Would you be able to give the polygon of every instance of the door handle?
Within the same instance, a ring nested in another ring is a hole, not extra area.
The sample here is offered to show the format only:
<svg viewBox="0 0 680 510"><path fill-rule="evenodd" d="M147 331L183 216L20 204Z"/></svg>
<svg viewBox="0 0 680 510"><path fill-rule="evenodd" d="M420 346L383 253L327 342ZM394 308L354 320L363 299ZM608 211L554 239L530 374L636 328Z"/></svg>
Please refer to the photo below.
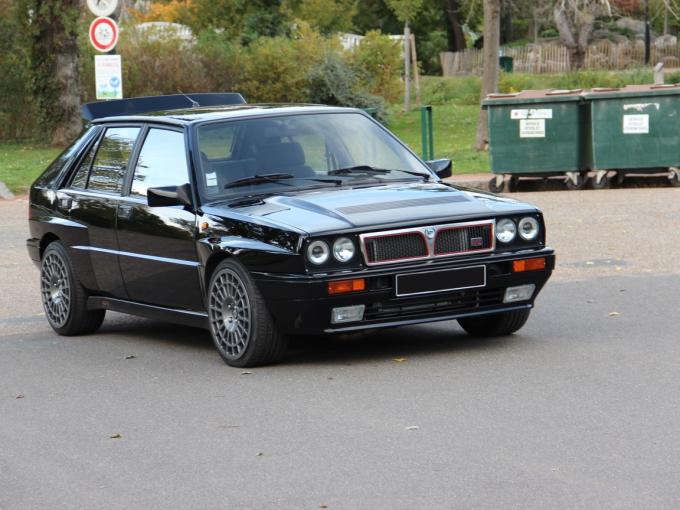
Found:
<svg viewBox="0 0 680 510"><path fill-rule="evenodd" d="M121 218L125 219L129 219L132 217L133 209L132 205L124 204L122 204L118 206L118 216Z"/></svg>
<svg viewBox="0 0 680 510"><path fill-rule="evenodd" d="M68 211L72 208L73 200L70 196L64 196L59 198L59 206L60 208Z"/></svg>

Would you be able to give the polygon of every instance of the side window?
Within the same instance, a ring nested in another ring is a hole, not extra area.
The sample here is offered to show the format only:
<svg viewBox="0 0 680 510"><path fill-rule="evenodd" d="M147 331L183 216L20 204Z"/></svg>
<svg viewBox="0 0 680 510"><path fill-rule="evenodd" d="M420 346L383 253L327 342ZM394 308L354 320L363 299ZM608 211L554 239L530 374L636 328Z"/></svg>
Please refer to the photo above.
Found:
<svg viewBox="0 0 680 510"><path fill-rule="evenodd" d="M116 127L107 129L95 157L88 184L88 189L110 192L120 193L131 153L140 128L134 127Z"/></svg>
<svg viewBox="0 0 680 510"><path fill-rule="evenodd" d="M97 145L95 142L82 160L71 182L71 187L76 188L85 189L87 185L87 181L90 169L96 150Z"/></svg>
<svg viewBox="0 0 680 510"><path fill-rule="evenodd" d="M149 130L139 155L136 166L130 195L145 197L149 187L172 186L178 186L189 182L185 150L184 135L180 132L153 128Z"/></svg>

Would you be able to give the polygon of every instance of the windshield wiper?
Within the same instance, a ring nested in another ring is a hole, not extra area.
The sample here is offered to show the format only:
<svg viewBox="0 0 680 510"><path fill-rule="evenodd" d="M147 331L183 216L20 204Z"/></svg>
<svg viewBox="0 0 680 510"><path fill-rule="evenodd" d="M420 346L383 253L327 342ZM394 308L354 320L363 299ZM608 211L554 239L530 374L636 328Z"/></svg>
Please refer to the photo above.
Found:
<svg viewBox="0 0 680 510"><path fill-rule="evenodd" d="M260 174L238 179L229 183L225 184L224 189L237 187L254 184L269 183L278 183L283 180L295 178L292 174L284 173L272 173L268 174ZM281 184L292 186L290 183L281 182Z"/></svg>
<svg viewBox="0 0 680 510"><path fill-rule="evenodd" d="M350 167L330 170L326 173L329 175L345 175L354 173L375 174L387 174L393 172L393 171L400 172L424 178L424 179L429 181L430 175L424 173L399 169L390 169L378 168L367 165L358 165Z"/></svg>

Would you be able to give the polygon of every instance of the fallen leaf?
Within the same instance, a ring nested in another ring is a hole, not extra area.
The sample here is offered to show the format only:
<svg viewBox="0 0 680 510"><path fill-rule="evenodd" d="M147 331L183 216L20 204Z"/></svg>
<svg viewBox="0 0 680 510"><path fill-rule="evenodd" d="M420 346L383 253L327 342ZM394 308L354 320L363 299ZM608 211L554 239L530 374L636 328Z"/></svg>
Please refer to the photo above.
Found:
<svg viewBox="0 0 680 510"><path fill-rule="evenodd" d="M243 371L242 370L241 375L250 375L254 372L248 371Z"/></svg>
<svg viewBox="0 0 680 510"><path fill-rule="evenodd" d="M593 265L596 264L592 261L588 261L587 260L586 265Z"/></svg>
<svg viewBox="0 0 680 510"><path fill-rule="evenodd" d="M117 439L122 438L122 435L119 433L117 433L112 435L111 434L110 439Z"/></svg>
<svg viewBox="0 0 680 510"><path fill-rule="evenodd" d="M594 301L593 299L589 299L588 298L587 303L591 304L595 302Z"/></svg>
<svg viewBox="0 0 680 510"><path fill-rule="evenodd" d="M127 360L131 359L135 359L137 357L134 355L129 355L125 356L126 361Z"/></svg>
<svg viewBox="0 0 680 510"><path fill-rule="evenodd" d="M264 455L262 452L259 452L255 455L258 457L260 457Z"/></svg>
<svg viewBox="0 0 680 510"><path fill-rule="evenodd" d="M403 357L397 357L399 358L395 358L392 360L398 363L402 363L406 361L407 361L407 359Z"/></svg>
<svg viewBox="0 0 680 510"><path fill-rule="evenodd" d="M16 399L22 399L26 397L22 394L18 394L15 398Z"/></svg>
<svg viewBox="0 0 680 510"><path fill-rule="evenodd" d="M413 425L411 426L409 426L405 427L405 430L419 430L419 426Z"/></svg>
<svg viewBox="0 0 680 510"><path fill-rule="evenodd" d="M620 313L615 311L614 311L607 314L611 317L621 316L620 315Z"/></svg>

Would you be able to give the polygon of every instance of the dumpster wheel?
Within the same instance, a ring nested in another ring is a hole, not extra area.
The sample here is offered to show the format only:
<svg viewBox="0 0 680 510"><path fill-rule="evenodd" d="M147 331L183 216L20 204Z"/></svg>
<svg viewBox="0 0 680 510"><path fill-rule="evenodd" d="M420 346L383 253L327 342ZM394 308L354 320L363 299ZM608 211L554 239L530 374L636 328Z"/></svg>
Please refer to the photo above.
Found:
<svg viewBox="0 0 680 510"><path fill-rule="evenodd" d="M606 170L600 170L596 172L596 176L590 180L592 188L597 190L609 188L611 183L611 181Z"/></svg>
<svg viewBox="0 0 680 510"><path fill-rule="evenodd" d="M672 187L680 187L680 168L674 167L670 167L669 170L670 172L668 178L669 178L669 182Z"/></svg>
<svg viewBox="0 0 680 510"><path fill-rule="evenodd" d="M489 190L493 193L499 193L503 192L505 185L504 179L504 175L500 174L491 178L488 184Z"/></svg>
<svg viewBox="0 0 680 510"><path fill-rule="evenodd" d="M570 190L581 190L587 185L588 181L588 177L586 172L565 172L565 181L566 187Z"/></svg>

